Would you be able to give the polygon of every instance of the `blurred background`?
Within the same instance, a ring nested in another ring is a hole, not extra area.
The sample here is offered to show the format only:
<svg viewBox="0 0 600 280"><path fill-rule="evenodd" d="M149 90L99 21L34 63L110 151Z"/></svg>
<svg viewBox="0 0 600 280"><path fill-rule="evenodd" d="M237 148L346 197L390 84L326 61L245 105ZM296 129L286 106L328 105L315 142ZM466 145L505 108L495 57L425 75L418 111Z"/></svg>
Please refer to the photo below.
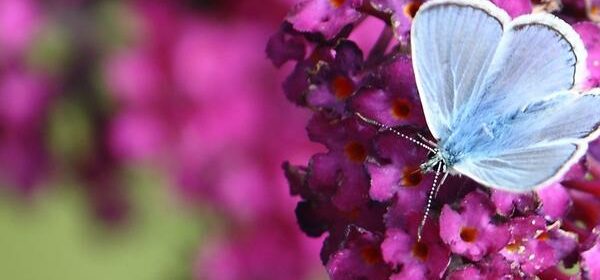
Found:
<svg viewBox="0 0 600 280"><path fill-rule="evenodd" d="M277 70L266 58L264 50L269 36L276 31L294 0L174 0L168 1L0 0L0 279L320 279L326 278L318 257L321 240L309 239L298 230L294 214L295 201L290 196L281 168L283 160L305 165L309 156L321 148L308 142L304 128L308 113L294 107L281 92L281 82L290 69Z"/></svg>

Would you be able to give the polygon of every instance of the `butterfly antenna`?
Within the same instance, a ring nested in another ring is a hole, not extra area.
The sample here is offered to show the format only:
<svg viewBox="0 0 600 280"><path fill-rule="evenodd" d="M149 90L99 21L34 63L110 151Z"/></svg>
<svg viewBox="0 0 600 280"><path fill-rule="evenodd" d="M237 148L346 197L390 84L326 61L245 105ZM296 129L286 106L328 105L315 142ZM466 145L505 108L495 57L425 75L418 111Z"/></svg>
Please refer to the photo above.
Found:
<svg viewBox="0 0 600 280"><path fill-rule="evenodd" d="M429 193L427 203L424 211L424 215L419 225L417 233L417 242L420 242L422 238L422 232L429 214L429 213L434 195L441 184L437 185L437 180L438 180L443 163L441 161L437 166L434 178L432 187Z"/></svg>
<svg viewBox="0 0 600 280"><path fill-rule="evenodd" d="M361 114L357 112L353 113L358 117L365 122L378 127L382 130L387 130L392 132L398 136L406 139L426 149L431 152L435 153L436 151L435 149L431 147L426 145L426 144L415 139L393 128L380 123L374 120L367 118Z"/></svg>

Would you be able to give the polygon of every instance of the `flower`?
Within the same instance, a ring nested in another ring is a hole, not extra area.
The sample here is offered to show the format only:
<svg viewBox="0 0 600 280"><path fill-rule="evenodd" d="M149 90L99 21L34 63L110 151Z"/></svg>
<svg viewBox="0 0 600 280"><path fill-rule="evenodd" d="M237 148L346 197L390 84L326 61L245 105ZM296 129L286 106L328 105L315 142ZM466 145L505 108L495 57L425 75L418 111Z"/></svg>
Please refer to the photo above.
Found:
<svg viewBox="0 0 600 280"><path fill-rule="evenodd" d="M297 4L288 15L287 20L293 25L294 29L303 32L311 32L323 35L327 40L331 39L335 36L346 26L356 22L362 18L362 14L356 9L360 7L362 0L306 0Z"/></svg>
<svg viewBox="0 0 600 280"><path fill-rule="evenodd" d="M600 268L597 261L600 253L600 244L597 236L593 236L593 246L581 253L583 265L583 269L585 274L590 279L595 279L600 277ZM597 229L595 234L597 234Z"/></svg>
<svg viewBox="0 0 600 280"><path fill-rule="evenodd" d="M371 5L375 10L386 13L394 30L394 33L397 39L401 41L407 41L410 29L412 19L416 14L421 4L424 3L424 0L401 0L397 1L391 0L371 0Z"/></svg>
<svg viewBox="0 0 600 280"><path fill-rule="evenodd" d="M600 86L600 27L596 23L588 22L581 22L573 26L574 28L580 35L588 52L587 63L587 68L589 72L586 87L591 88Z"/></svg>
<svg viewBox="0 0 600 280"><path fill-rule="evenodd" d="M532 2L530 1L525 1L503 0L493 0L494 4L503 9L506 10L509 15L514 18L519 16L522 15L531 13L532 9Z"/></svg>
<svg viewBox="0 0 600 280"><path fill-rule="evenodd" d="M5 59L11 59L20 58L28 49L28 48L35 38L44 21L38 5L36 1L26 0L2 0L0 3L0 43L3 47L0 51L0 58Z"/></svg>
<svg viewBox="0 0 600 280"><path fill-rule="evenodd" d="M301 128L309 115L292 107L282 95L273 94L283 79L259 50L263 49L271 28L278 26L274 15L252 14L247 9L259 9L243 1L229 1L223 5L214 1L213 13L203 9L189 9L189 2L135 1L124 5L130 9L140 36L106 54L102 71L109 94L115 99L114 112L108 123L108 151L121 164L144 163L167 175L168 185L175 196L188 206L214 209L214 214L226 221L219 233L223 236L199 245L200 250L195 277L199 279L238 279L246 277L261 279L306 279L312 274L318 274L318 240L310 239L300 232L290 230L296 226L294 214L295 199L288 195L279 166L284 159L296 162L308 160L313 153L320 150L316 144L308 144ZM278 36L271 39L267 50L274 63L284 68L287 61L303 61L306 54L305 40L284 26ZM341 193L335 200L341 205L362 204L363 198L351 192ZM289 175L304 181L302 173L291 165ZM263 4L276 7L288 4L269 0ZM332 156L343 155L345 146L341 146ZM366 174L358 175L350 180L367 180ZM351 161L342 168L354 168ZM334 139L325 141L337 147ZM215 14L228 16L216 18Z"/></svg>
<svg viewBox="0 0 600 280"><path fill-rule="evenodd" d="M600 222L600 142L591 144L588 156L573 166L561 181L545 188L525 193L512 193L483 187L466 177L449 177L430 203L428 195L434 180L433 175L421 173L419 167L427 158L427 151L396 132L415 138L430 138L421 106L409 52L410 24L422 1L304 1L295 8L269 42L268 55L277 67L289 62L292 69L283 86L287 99L313 114L306 128L310 139L325 146L326 151L314 154L306 165L283 164L292 195L300 198L296 208L298 226L309 237L325 237L321 251L321 259L332 279L530 279L535 278L564 279L597 273L593 260L597 253L597 226ZM589 21L584 1L564 1L564 9L550 1L539 2L498 0L493 2L514 17L541 10L551 11L570 22L582 36L589 53L588 87L595 87L597 73L593 68L596 55L597 26ZM424 210L429 203L429 215L422 230L422 239L417 237ZM364 29L380 32L379 37L365 33ZM377 22L385 24L381 30L372 28ZM328 19L322 22L308 20L316 18Z"/></svg>
<svg viewBox="0 0 600 280"><path fill-rule="evenodd" d="M445 205L440 216L440 235L444 242L449 245L453 252L457 254L462 255L474 261L479 261L486 255L494 253L507 244L509 237L509 233L508 228L504 225L497 225L493 223L491 216L494 212L493 207L487 197L480 193L472 192L461 202L461 207L462 211L458 212Z"/></svg>

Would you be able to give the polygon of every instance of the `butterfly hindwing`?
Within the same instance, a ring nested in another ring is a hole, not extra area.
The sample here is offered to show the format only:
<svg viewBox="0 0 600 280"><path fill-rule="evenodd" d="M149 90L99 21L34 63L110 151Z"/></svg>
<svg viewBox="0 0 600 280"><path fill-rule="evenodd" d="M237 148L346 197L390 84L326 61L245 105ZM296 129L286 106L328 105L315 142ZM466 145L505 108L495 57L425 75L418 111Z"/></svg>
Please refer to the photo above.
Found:
<svg viewBox="0 0 600 280"><path fill-rule="evenodd" d="M513 191L527 191L546 184L556 178L562 176L575 161L581 157L587 148L588 141L596 137L600 123L600 89L586 94L580 94L573 92L564 92L547 99L537 102L533 102L524 108L516 111L493 123L484 123L483 126L488 125L488 135L482 129L477 133L471 134L470 143L463 146L462 150L469 151L469 155L453 167L460 172L486 185Z"/></svg>
<svg viewBox="0 0 600 280"><path fill-rule="evenodd" d="M481 184L492 187L514 192L520 192L529 191L557 177L563 176L571 159L577 158L580 147L574 144L558 144L535 146L513 151L506 151L493 157L473 159L468 159L453 167L460 172L468 176Z"/></svg>

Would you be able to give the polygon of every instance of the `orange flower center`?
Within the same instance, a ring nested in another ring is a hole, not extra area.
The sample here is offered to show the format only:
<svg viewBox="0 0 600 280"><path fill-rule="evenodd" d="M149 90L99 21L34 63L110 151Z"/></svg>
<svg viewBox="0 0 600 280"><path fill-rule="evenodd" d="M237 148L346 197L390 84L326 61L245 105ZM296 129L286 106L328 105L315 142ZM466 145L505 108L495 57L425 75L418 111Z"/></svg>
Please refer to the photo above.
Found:
<svg viewBox="0 0 600 280"><path fill-rule="evenodd" d="M475 241L477 237L478 233L476 228L470 227L463 227L461 230L460 235L461 239L466 242L470 243Z"/></svg>
<svg viewBox="0 0 600 280"><path fill-rule="evenodd" d="M369 264L373 265L378 263L382 261L382 257L381 252L379 248L374 246L366 246L368 247L364 247L361 251L361 256L364 261Z"/></svg>
<svg viewBox="0 0 600 280"><path fill-rule="evenodd" d="M550 239L550 234L547 232L549 231L545 231L543 232L536 237L536 239L537 239L542 241Z"/></svg>
<svg viewBox="0 0 600 280"><path fill-rule="evenodd" d="M346 154L347 157L351 160L357 162L362 162L366 159L367 155L367 151L363 144L359 142L355 141L351 141L345 145L344 150Z"/></svg>
<svg viewBox="0 0 600 280"><path fill-rule="evenodd" d="M336 8L338 8L342 6L346 1L347 0L330 0L331 5Z"/></svg>
<svg viewBox="0 0 600 280"><path fill-rule="evenodd" d="M412 255L417 258L421 260L421 261L425 261L427 259L429 251L428 248L428 246L422 242L418 242L414 244L412 250Z"/></svg>
<svg viewBox="0 0 600 280"><path fill-rule="evenodd" d="M348 78L344 76L338 75L340 76L337 76L332 80L331 85L333 92L337 99L342 100L346 99L348 97L353 93L354 89L354 85L352 81Z"/></svg>
<svg viewBox="0 0 600 280"><path fill-rule="evenodd" d="M408 168L404 168L403 173L403 174L401 185L409 187L416 186L421 182L423 177L420 168L409 167Z"/></svg>
<svg viewBox="0 0 600 280"><path fill-rule="evenodd" d="M407 17L412 19L415 16L419 9L422 4L422 1L418 0L416 0L410 2L404 6L403 11L404 13Z"/></svg>
<svg viewBox="0 0 600 280"><path fill-rule="evenodd" d="M590 14L592 15L596 15L600 14L600 7L596 6L591 6L590 10Z"/></svg>
<svg viewBox="0 0 600 280"><path fill-rule="evenodd" d="M512 253L514 253L518 251L521 245L521 244L514 242L516 243L508 243L510 244L506 245L506 249Z"/></svg>
<svg viewBox="0 0 600 280"><path fill-rule="evenodd" d="M409 101L406 99L401 98L394 100L392 103L391 110L392 116L396 119L402 120L408 118L411 112L411 105Z"/></svg>

